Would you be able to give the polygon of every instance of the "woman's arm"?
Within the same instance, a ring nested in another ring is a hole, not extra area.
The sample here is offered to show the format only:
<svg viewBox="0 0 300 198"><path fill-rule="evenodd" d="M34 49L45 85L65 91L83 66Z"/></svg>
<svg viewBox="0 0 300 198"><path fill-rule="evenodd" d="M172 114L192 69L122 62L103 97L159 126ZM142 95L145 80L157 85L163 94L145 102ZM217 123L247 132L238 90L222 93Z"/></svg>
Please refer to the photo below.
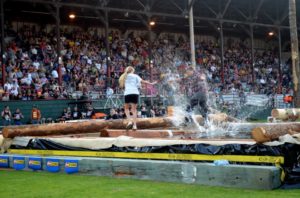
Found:
<svg viewBox="0 0 300 198"><path fill-rule="evenodd" d="M141 82L141 83L153 85L157 83L156 81L151 83L152 82L147 81L142 79Z"/></svg>

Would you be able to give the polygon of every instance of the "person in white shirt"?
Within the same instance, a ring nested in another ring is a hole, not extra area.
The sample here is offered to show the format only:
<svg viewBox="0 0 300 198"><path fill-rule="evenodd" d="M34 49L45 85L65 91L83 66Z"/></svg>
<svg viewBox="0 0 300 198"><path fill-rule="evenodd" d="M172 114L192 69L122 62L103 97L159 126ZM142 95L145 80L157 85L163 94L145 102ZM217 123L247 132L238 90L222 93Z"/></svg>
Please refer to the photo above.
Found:
<svg viewBox="0 0 300 198"><path fill-rule="evenodd" d="M13 86L10 79L9 81L7 81L4 85L4 90L8 92L10 92L11 88L12 89Z"/></svg>
<svg viewBox="0 0 300 198"><path fill-rule="evenodd" d="M54 71L53 69L51 73L53 78L57 79L59 77L58 74L57 70L54 69Z"/></svg>
<svg viewBox="0 0 300 198"><path fill-rule="evenodd" d="M127 129L132 127L133 131L137 129L136 123L137 119L137 105L139 98L139 93L140 95L139 88L141 87L141 83L154 85L156 82L151 83L151 82L144 80L139 76L136 74L134 74L135 70L132 66L128 66L125 70L125 72L120 76L119 80L119 84L121 88L124 88L125 103L124 107L126 116L129 121L127 125ZM131 121L131 118L129 108L131 105L132 119Z"/></svg>
<svg viewBox="0 0 300 198"><path fill-rule="evenodd" d="M111 98L113 96L114 92L114 90L110 87L108 87L106 91L106 96L107 98Z"/></svg>

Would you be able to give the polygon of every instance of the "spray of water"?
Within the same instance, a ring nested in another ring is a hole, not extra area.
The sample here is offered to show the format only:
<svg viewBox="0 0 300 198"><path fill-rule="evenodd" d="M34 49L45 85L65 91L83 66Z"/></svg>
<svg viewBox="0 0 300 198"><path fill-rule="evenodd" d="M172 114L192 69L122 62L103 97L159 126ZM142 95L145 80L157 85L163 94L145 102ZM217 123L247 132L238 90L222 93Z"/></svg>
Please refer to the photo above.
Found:
<svg viewBox="0 0 300 198"><path fill-rule="evenodd" d="M195 117L195 112L187 112L187 107L191 99L186 96L186 93L182 93L181 86L183 74L179 72L177 68L180 62L181 56L177 54L175 54L174 58L168 58L167 60L162 57L162 62L161 73L164 75L161 89L166 93L170 105L174 106L173 112L174 111L173 115L174 125L178 127L186 124L186 117L189 117L191 121L193 126L193 130L199 131L199 137L203 135L203 132L209 138L224 136L230 136L232 137L238 134L239 126L237 125L232 126L221 123L216 123L209 120L205 123L205 126L201 126L198 122ZM208 105L210 109L214 109L218 111L216 103L213 99L211 99L215 97L208 95ZM248 112L244 111L245 113L240 117L242 121L243 120L255 111L252 107ZM235 105L237 111L243 108L243 106ZM209 91L209 86L205 88ZM197 73L192 74L197 76ZM193 84L189 86L194 86ZM205 84L208 86L208 83ZM190 77L193 78L193 76Z"/></svg>

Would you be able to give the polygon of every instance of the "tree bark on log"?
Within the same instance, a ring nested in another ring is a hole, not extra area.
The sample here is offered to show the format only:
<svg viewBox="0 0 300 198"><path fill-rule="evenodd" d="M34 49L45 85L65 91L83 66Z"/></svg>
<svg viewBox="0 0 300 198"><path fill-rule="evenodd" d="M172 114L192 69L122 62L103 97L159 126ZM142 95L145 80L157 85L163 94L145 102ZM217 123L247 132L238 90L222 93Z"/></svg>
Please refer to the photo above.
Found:
<svg viewBox="0 0 300 198"><path fill-rule="evenodd" d="M300 123L274 123L269 125L261 127L257 127L252 130L252 137L256 142L261 143L272 141L277 139L281 136L283 135L290 134L299 133L300 131Z"/></svg>
<svg viewBox="0 0 300 198"><path fill-rule="evenodd" d="M83 133L87 133L98 132L106 128L113 129L125 129L128 122L128 120L91 120L76 122L59 123L36 125L12 126L4 127L2 131L3 133L3 137L8 138L12 138L18 136L39 136L58 135L62 135ZM171 118L147 118L145 119L138 119L137 126L142 129L150 128L165 127L169 127L173 126Z"/></svg>
<svg viewBox="0 0 300 198"><path fill-rule="evenodd" d="M300 115L300 109L298 108L290 108L288 109L273 109L271 113L272 117L277 118L275 119L286 120L290 120L294 121L298 119Z"/></svg>
<svg viewBox="0 0 300 198"><path fill-rule="evenodd" d="M153 130L149 129L139 130L134 131L130 130L123 130L115 129L117 130L111 129L108 129L101 131L101 137L111 137L128 136L136 138L169 138L186 139L190 139L199 133L197 131L193 131L175 130L161 130L157 129Z"/></svg>
<svg viewBox="0 0 300 198"><path fill-rule="evenodd" d="M126 129L127 123L128 125L128 120L124 119L119 120L91 120L76 122L59 123L36 125L10 126L4 127L2 131L5 138L12 138L18 136L40 136L59 135L63 135L85 133L101 132L104 129ZM138 129L147 129L160 128L164 129L174 127L176 122L180 122L182 120L177 120L172 117L159 117L155 118L141 118L137 119L137 125ZM224 114L220 113L220 114L211 115L210 119L215 122L226 122L232 119ZM203 119L202 116L198 115L194 117L199 123L203 123ZM184 117L181 118L184 119Z"/></svg>

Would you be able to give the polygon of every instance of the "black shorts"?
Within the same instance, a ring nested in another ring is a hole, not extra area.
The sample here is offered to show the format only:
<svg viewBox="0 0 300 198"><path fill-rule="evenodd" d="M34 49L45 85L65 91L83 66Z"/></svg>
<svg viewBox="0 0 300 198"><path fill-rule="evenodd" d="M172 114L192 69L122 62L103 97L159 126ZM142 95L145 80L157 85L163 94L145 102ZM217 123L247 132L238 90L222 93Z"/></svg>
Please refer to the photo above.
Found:
<svg viewBox="0 0 300 198"><path fill-rule="evenodd" d="M128 103L126 104L130 103L137 104L139 99L139 95L137 94L128 94L130 95L125 95L125 103Z"/></svg>

